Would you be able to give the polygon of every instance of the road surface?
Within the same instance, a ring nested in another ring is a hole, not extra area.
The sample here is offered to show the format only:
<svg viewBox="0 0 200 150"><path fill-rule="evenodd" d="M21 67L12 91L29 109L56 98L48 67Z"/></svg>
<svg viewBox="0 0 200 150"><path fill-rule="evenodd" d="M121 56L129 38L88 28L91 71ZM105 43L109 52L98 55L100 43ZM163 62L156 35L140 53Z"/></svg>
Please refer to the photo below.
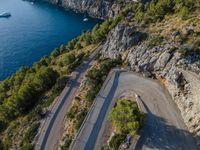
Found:
<svg viewBox="0 0 200 150"><path fill-rule="evenodd" d="M100 47L95 50L95 52L89 57L88 61L86 61L77 68L75 72L72 73L72 77L70 79L70 86L66 85L66 86L59 97L59 98L52 108L50 115L44 121L41 128L36 141L35 150L57 150L59 146L60 138L61 138L64 127L65 122L64 119L67 112L78 88L80 83L84 76L87 70L91 65L92 64L92 60L96 57L101 48L102 47Z"/></svg>
<svg viewBox="0 0 200 150"><path fill-rule="evenodd" d="M171 98L169 94L157 81L150 79L145 78L137 74L130 72L120 70L116 70L110 73L99 94L97 97L93 106L89 113L85 122L71 146L71 149L76 150L97 150L101 148L101 141L109 111L113 108L116 99L121 96L125 92L136 93L141 96L139 104L141 109L146 113L146 121L141 133L141 135L136 145L135 150L148 150L152 149L165 150L197 150L192 137L187 130L180 113L177 107Z"/></svg>

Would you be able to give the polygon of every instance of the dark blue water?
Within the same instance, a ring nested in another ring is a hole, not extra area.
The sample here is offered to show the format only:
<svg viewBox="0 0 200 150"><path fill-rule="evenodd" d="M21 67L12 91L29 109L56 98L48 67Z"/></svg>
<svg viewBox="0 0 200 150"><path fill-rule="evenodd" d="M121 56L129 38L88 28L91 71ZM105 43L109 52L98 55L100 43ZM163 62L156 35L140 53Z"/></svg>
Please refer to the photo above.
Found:
<svg viewBox="0 0 200 150"><path fill-rule="evenodd" d="M100 22L99 20L90 18L88 22L83 22L84 14L78 14L71 11L65 11L55 6L49 4L43 3L36 3L32 4L21 0L0 0L0 13L6 11L11 13L13 17L7 18L0 18L0 80L4 79L13 73L22 66L30 66L34 62L40 59L42 56L50 54L52 50L62 44L65 44L72 39L79 35L82 31L90 29L96 24Z"/></svg>

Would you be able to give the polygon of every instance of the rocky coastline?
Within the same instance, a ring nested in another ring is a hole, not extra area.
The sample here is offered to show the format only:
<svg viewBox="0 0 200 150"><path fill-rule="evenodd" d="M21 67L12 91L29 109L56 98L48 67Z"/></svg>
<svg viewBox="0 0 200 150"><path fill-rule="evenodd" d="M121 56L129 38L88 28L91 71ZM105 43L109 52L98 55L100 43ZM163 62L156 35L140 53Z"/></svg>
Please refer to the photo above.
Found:
<svg viewBox="0 0 200 150"><path fill-rule="evenodd" d="M102 19L110 18L116 16L119 12L121 8L121 4L118 3L114 1L100 0L79 0L81 1L73 0L41 0L52 4L53 4L57 5L65 9L71 9L78 12L86 13L91 16L94 17Z"/></svg>

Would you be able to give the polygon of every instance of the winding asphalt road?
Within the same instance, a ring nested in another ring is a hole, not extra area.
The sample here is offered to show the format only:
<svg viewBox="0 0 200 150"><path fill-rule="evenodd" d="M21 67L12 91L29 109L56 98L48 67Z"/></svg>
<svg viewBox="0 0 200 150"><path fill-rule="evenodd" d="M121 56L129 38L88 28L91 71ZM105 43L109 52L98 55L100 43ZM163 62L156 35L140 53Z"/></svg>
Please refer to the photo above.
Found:
<svg viewBox="0 0 200 150"><path fill-rule="evenodd" d="M180 113L177 107L164 87L160 85L157 81L150 79L145 78L137 74L131 72L119 70L115 70L110 73L101 90L95 101L95 102L79 132L76 138L73 142L71 146L71 150L97 150L101 148L101 141L109 111L111 110L115 103L115 100L119 97L125 92L129 91L140 95L140 107L146 114L146 121L144 126L141 132L141 135L136 145L135 150L150 150L154 149L163 150L195 150L197 149L190 134L187 130Z"/></svg>
<svg viewBox="0 0 200 150"><path fill-rule="evenodd" d="M66 86L62 92L58 99L53 106L50 115L43 122L40 131L36 140L35 150L57 150L59 146L59 142L64 128L65 121L64 119L67 112L80 84L87 70L92 64L93 59L95 58L101 49L101 46L95 50L95 52L89 57L88 61L86 61L82 64L73 72L71 77L70 80L70 85L66 85Z"/></svg>

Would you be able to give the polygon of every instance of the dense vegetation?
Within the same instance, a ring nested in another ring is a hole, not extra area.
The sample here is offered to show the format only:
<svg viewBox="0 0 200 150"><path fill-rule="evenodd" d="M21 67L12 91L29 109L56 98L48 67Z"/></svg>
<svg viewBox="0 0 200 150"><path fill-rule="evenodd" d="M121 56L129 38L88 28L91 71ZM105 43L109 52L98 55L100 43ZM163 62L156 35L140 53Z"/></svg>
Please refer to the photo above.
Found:
<svg viewBox="0 0 200 150"><path fill-rule="evenodd" d="M138 108L137 103L134 101L126 99L122 99L118 100L116 105L112 110L110 114L109 118L114 126L116 127L118 133L126 134L130 134L134 135L137 131L139 127L140 127L142 123L143 113L140 112Z"/></svg>
<svg viewBox="0 0 200 150"><path fill-rule="evenodd" d="M119 145L123 142L127 135L135 135L143 123L144 114L141 112L139 110L136 102L132 100L126 99L119 99L117 102L116 106L114 107L110 113L109 118L109 119L112 123L112 124L116 129L117 134L114 135L111 140L109 144L109 146L113 149L118 149Z"/></svg>
<svg viewBox="0 0 200 150"><path fill-rule="evenodd" d="M164 38L169 38L169 34L173 34L175 38L173 41L180 44L179 52L185 57L193 55L200 55L200 42L199 20L200 4L200 0L153 0L149 1L147 0L142 3L134 3L131 5L126 6L122 13L127 15L129 12L133 12L133 17L129 23L132 21L136 24L140 25L140 27L147 29L151 26L154 26L154 34L155 32L156 24L160 23L158 27L157 32L158 36L150 41L150 47L160 44ZM167 31L161 35L162 30Z"/></svg>
<svg viewBox="0 0 200 150"><path fill-rule="evenodd" d="M59 94L65 86L67 80L66 75L69 74L89 56L89 51L85 50L88 47L92 47L89 45L96 45L100 42L104 40L108 32L122 20L121 16L111 19L107 20L101 24L94 27L92 31L88 31L83 33L83 34L69 42L67 45L62 45L58 48L53 51L50 56L45 56L39 62L34 63L32 67L23 67L10 77L0 82L0 131L2 139L0 142L0 147L2 147L2 141L5 145L4 148L11 148L13 140L12 139L14 135L9 133L15 131L13 130L18 130L18 127L28 124L28 122L37 121L41 117L37 115L43 107L48 107ZM30 149L31 145L27 142L23 142L24 148L29 147ZM78 129L82 121L81 118L77 124ZM24 120L15 120L20 117L24 117ZM82 115L85 116L85 114L79 114L80 119Z"/></svg>
<svg viewBox="0 0 200 150"><path fill-rule="evenodd" d="M14 118L27 112L37 103L38 97L39 97L43 94L42 93L46 91L54 85L56 81L59 76L59 74L51 68L49 67L42 67L38 69L33 68L29 69L30 68L23 68L19 71L13 76L9 79L5 81L1 84L0 92L1 94L0 117L1 121L7 122Z"/></svg>
<svg viewBox="0 0 200 150"><path fill-rule="evenodd" d="M152 0L152 1L142 4L140 3L136 5L134 5L133 9L135 12L135 19L139 21L142 21L146 23L154 22L158 20L163 20L166 15L175 14L178 16L179 16L184 19L186 19L191 12L194 11L200 7L200 1L198 0Z"/></svg>
<svg viewBox="0 0 200 150"><path fill-rule="evenodd" d="M119 147L126 138L126 135L124 134L115 134L112 138L109 143L110 148L109 149L111 148L113 150L118 150L119 148Z"/></svg>

